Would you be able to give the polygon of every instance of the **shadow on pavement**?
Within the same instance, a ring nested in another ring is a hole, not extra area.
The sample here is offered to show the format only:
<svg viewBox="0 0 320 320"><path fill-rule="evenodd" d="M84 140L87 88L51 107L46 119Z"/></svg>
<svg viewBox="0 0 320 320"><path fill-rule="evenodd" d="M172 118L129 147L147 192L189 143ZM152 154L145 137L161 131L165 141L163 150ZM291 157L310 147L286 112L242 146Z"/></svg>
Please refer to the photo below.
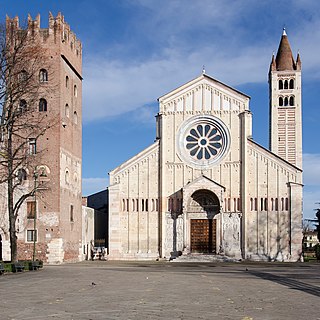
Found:
<svg viewBox="0 0 320 320"><path fill-rule="evenodd" d="M279 276L272 274L263 272L255 271L247 271L248 273L260 278L266 280L272 281L288 287L295 290L299 290L304 292L310 294L320 297L320 288L316 286L308 284L292 279L285 277Z"/></svg>

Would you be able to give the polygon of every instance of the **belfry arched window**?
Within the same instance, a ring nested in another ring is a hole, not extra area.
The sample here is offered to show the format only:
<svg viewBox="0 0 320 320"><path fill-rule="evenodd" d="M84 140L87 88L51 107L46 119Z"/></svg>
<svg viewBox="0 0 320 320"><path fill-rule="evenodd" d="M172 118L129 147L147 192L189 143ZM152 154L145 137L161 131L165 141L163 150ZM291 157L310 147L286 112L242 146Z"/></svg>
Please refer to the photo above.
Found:
<svg viewBox="0 0 320 320"><path fill-rule="evenodd" d="M288 80L285 80L284 83L284 89L288 89Z"/></svg>
<svg viewBox="0 0 320 320"><path fill-rule="evenodd" d="M284 106L288 106L289 105L288 101L288 97L285 97L284 100Z"/></svg>
<svg viewBox="0 0 320 320"><path fill-rule="evenodd" d="M294 89L294 79L290 79L289 83L289 87L290 89Z"/></svg>
<svg viewBox="0 0 320 320"><path fill-rule="evenodd" d="M279 80L279 90L282 90L283 88L283 81L281 80Z"/></svg>
<svg viewBox="0 0 320 320"><path fill-rule="evenodd" d="M294 96L290 96L289 100L289 104L290 106L294 106Z"/></svg>
<svg viewBox="0 0 320 320"><path fill-rule="evenodd" d="M283 97L279 97L279 106L283 106Z"/></svg>

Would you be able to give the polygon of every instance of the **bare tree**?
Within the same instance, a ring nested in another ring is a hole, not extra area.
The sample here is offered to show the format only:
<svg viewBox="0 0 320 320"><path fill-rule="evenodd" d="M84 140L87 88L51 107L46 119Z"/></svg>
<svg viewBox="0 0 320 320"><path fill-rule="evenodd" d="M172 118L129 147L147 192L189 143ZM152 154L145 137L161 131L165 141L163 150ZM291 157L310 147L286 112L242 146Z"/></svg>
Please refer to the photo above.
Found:
<svg viewBox="0 0 320 320"><path fill-rule="evenodd" d="M47 109L46 101L40 98L44 89L42 85L48 75L49 70L42 70L45 54L44 50L38 45L36 37L26 28L15 29L7 24L7 26L0 26L0 125L0 183L6 185L6 191L9 229L12 261L17 261L17 231L16 224L20 208L27 198L34 196L39 187L37 183L30 183L26 189L21 187L27 173L32 177L40 162L39 151L37 147L37 141L52 125L46 113Z"/></svg>

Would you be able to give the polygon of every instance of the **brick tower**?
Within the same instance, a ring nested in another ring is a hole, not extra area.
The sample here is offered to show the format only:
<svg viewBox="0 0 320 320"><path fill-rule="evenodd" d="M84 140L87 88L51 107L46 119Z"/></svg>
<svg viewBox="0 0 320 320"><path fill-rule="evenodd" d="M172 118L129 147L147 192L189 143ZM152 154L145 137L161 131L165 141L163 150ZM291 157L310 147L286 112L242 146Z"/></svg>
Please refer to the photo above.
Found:
<svg viewBox="0 0 320 320"><path fill-rule="evenodd" d="M302 169L302 128L301 105L301 62L299 52L296 60L294 60L291 49L285 29L284 29L276 57L272 57L269 73L270 110L270 150L277 155L298 167Z"/></svg>
<svg viewBox="0 0 320 320"><path fill-rule="evenodd" d="M40 95L38 112L45 112L47 118L53 125L45 134L35 141L30 141L30 150L34 149L36 166L27 168L27 184L35 183L46 186L32 198L28 198L20 211L18 221L18 259L31 259L34 239L36 237L36 258L41 259L48 263L61 263L67 261L77 261L81 259L81 176L82 154L82 46L60 13L54 18L50 12L48 28L40 28L40 14L33 20L29 15L27 29L29 43L43 51L43 65L39 67ZM6 17L7 41L21 30L18 17L12 18ZM6 235L2 235L3 245L8 248L5 243ZM36 220L32 217L36 211Z"/></svg>

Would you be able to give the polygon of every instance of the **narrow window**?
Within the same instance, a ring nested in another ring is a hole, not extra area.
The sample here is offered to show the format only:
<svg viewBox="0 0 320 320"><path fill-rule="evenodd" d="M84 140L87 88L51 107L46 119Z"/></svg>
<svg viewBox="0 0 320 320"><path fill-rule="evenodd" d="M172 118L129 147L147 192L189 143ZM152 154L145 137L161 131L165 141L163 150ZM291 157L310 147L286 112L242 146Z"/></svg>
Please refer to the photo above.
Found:
<svg viewBox="0 0 320 320"><path fill-rule="evenodd" d="M288 198L285 198L285 210L288 211L289 209L289 203Z"/></svg>
<svg viewBox="0 0 320 320"><path fill-rule="evenodd" d="M267 211L268 211L268 198L265 198L264 201L264 210Z"/></svg>
<svg viewBox="0 0 320 320"><path fill-rule="evenodd" d="M274 200L275 199L271 198L271 211L274 211Z"/></svg>
<svg viewBox="0 0 320 320"><path fill-rule="evenodd" d="M70 222L74 222L74 206L72 205L70 205Z"/></svg>
<svg viewBox="0 0 320 320"><path fill-rule="evenodd" d="M242 208L241 207L241 203L240 198L237 198L237 211L240 212Z"/></svg>
<svg viewBox="0 0 320 320"><path fill-rule="evenodd" d="M228 198L228 210L226 210L230 212L231 210L231 198Z"/></svg>
<svg viewBox="0 0 320 320"><path fill-rule="evenodd" d="M254 210L257 211L258 205L258 200L256 197L254 200Z"/></svg>
<svg viewBox="0 0 320 320"><path fill-rule="evenodd" d="M288 97L285 97L284 102L284 106L288 106L289 105L288 102Z"/></svg>
<svg viewBox="0 0 320 320"><path fill-rule="evenodd" d="M148 211L148 199L146 199L145 202L146 211Z"/></svg>
<svg viewBox="0 0 320 320"><path fill-rule="evenodd" d="M32 155L36 154L36 139L34 138L29 138L29 154Z"/></svg>
<svg viewBox="0 0 320 320"><path fill-rule="evenodd" d="M125 211L125 201L126 200L122 199L122 211Z"/></svg>
<svg viewBox="0 0 320 320"><path fill-rule="evenodd" d="M27 242L33 242L35 241L36 243L37 239L37 230L27 230Z"/></svg>
<svg viewBox="0 0 320 320"><path fill-rule="evenodd" d="M284 83L284 89L288 89L288 80L285 80Z"/></svg>
<svg viewBox="0 0 320 320"><path fill-rule="evenodd" d="M284 211L284 198L281 198L281 211Z"/></svg>
<svg viewBox="0 0 320 320"><path fill-rule="evenodd" d="M283 81L281 80L279 80L279 90L282 90L283 88Z"/></svg>
<svg viewBox="0 0 320 320"><path fill-rule="evenodd" d="M152 200L152 211L156 210L155 209L155 202L153 198Z"/></svg>
<svg viewBox="0 0 320 320"><path fill-rule="evenodd" d="M144 211L144 199L142 199L141 204L141 211Z"/></svg>
<svg viewBox="0 0 320 320"><path fill-rule="evenodd" d="M275 211L278 211L279 208L278 203L278 198L275 198Z"/></svg>
<svg viewBox="0 0 320 320"><path fill-rule="evenodd" d="M77 97L78 92L77 91L77 87L78 86L74 85L74 96Z"/></svg>
<svg viewBox="0 0 320 320"><path fill-rule="evenodd" d="M126 199L126 211L129 211L129 199Z"/></svg>
<svg viewBox="0 0 320 320"><path fill-rule="evenodd" d="M136 200L132 199L132 211L135 211L135 201Z"/></svg>
<svg viewBox="0 0 320 320"><path fill-rule="evenodd" d="M70 116L70 109L68 104L66 104L65 107L65 116L69 118Z"/></svg>
<svg viewBox="0 0 320 320"><path fill-rule="evenodd" d="M69 78L67 75L66 78L65 85L67 89L69 86Z"/></svg>
<svg viewBox="0 0 320 320"><path fill-rule="evenodd" d="M294 106L294 96L291 96L289 100L289 104L290 106Z"/></svg>
<svg viewBox="0 0 320 320"><path fill-rule="evenodd" d="M294 89L294 79L290 79L289 86L290 89Z"/></svg>
<svg viewBox="0 0 320 320"><path fill-rule="evenodd" d="M253 211L253 198L250 198L250 210Z"/></svg>
<svg viewBox="0 0 320 320"><path fill-rule="evenodd" d="M66 170L65 175L65 183L68 184L69 184L69 175L70 175L68 170Z"/></svg>
<svg viewBox="0 0 320 320"><path fill-rule="evenodd" d="M263 211L264 200L262 197L260 200L260 211Z"/></svg>
<svg viewBox="0 0 320 320"><path fill-rule="evenodd" d="M47 110L47 101L45 99L41 98L39 102L39 112L46 112Z"/></svg>
<svg viewBox="0 0 320 320"><path fill-rule="evenodd" d="M139 201L140 200L136 199L136 211L139 211Z"/></svg>
<svg viewBox="0 0 320 320"><path fill-rule="evenodd" d="M78 118L77 113L78 112L74 111L74 123L77 124L78 122Z"/></svg>
<svg viewBox="0 0 320 320"><path fill-rule="evenodd" d="M27 219L33 219L35 218L36 208L36 202L34 201L28 201L27 204Z"/></svg>
<svg viewBox="0 0 320 320"><path fill-rule="evenodd" d="M279 97L279 106L283 106L283 98L281 97Z"/></svg>
<svg viewBox="0 0 320 320"><path fill-rule="evenodd" d="M47 70L43 69L41 69L39 74L39 78L40 82L47 82L48 80L48 74Z"/></svg>

